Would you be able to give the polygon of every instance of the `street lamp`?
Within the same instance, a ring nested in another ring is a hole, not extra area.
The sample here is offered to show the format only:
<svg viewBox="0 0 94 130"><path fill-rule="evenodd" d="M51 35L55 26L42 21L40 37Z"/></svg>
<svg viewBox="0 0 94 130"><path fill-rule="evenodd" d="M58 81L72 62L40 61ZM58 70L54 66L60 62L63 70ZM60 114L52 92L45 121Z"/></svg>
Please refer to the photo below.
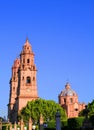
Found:
<svg viewBox="0 0 94 130"><path fill-rule="evenodd" d="M27 130L27 127L25 125L24 130Z"/></svg>
<svg viewBox="0 0 94 130"><path fill-rule="evenodd" d="M61 125L60 118L61 116L59 111L58 109L55 116L56 118L56 130L61 130Z"/></svg>
<svg viewBox="0 0 94 130"><path fill-rule="evenodd" d="M33 124L32 129L35 130L36 126L34 125Z"/></svg>
<svg viewBox="0 0 94 130"><path fill-rule="evenodd" d="M19 126L17 129L18 130L20 130Z"/></svg>

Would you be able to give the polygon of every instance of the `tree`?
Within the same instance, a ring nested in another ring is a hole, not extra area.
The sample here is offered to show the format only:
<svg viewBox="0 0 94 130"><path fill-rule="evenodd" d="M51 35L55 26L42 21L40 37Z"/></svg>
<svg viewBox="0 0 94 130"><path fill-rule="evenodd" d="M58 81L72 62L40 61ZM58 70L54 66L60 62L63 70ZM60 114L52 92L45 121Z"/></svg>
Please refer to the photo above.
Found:
<svg viewBox="0 0 94 130"><path fill-rule="evenodd" d="M90 116L94 115L94 100L90 103L88 103L87 107L89 111L88 115Z"/></svg>
<svg viewBox="0 0 94 130"><path fill-rule="evenodd" d="M19 117L20 117L27 121L31 117L34 121L39 122L40 116L42 113L44 121L49 121L47 120L54 121L55 121L55 115L57 110L59 110L61 115L61 120L66 120L67 118L65 110L57 103L55 101L51 100L37 99L38 100L29 101L26 106L26 107L23 108L20 112Z"/></svg>
<svg viewBox="0 0 94 130"><path fill-rule="evenodd" d="M69 130L80 130L80 126L81 127L84 120L84 117L77 117L73 118L69 118L68 121L68 126Z"/></svg>

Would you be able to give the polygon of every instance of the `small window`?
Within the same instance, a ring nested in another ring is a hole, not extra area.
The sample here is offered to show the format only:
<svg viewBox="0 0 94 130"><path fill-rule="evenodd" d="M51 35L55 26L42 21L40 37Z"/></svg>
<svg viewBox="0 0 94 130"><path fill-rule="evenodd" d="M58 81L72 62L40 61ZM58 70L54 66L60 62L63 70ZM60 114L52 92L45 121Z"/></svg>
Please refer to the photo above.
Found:
<svg viewBox="0 0 94 130"><path fill-rule="evenodd" d="M78 111L78 108L75 108L75 111Z"/></svg>
<svg viewBox="0 0 94 130"><path fill-rule="evenodd" d="M27 63L30 63L30 59L27 59Z"/></svg>
<svg viewBox="0 0 94 130"><path fill-rule="evenodd" d="M64 97L64 103L66 103L66 99Z"/></svg>
<svg viewBox="0 0 94 130"><path fill-rule="evenodd" d="M28 84L32 83L31 82L31 78L29 77L27 77L26 82Z"/></svg>
<svg viewBox="0 0 94 130"><path fill-rule="evenodd" d="M72 97L71 99L70 97L70 103L74 102L73 101Z"/></svg>
<svg viewBox="0 0 94 130"><path fill-rule="evenodd" d="M22 66L24 70L24 65L22 65Z"/></svg>
<svg viewBox="0 0 94 130"><path fill-rule="evenodd" d="M23 63L25 63L25 59L23 59Z"/></svg>

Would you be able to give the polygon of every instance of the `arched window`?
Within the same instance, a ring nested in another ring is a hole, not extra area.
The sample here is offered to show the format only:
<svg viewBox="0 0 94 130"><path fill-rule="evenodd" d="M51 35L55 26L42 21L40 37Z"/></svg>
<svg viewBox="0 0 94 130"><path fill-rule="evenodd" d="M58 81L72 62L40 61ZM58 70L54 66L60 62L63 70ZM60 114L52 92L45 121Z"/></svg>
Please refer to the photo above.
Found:
<svg viewBox="0 0 94 130"><path fill-rule="evenodd" d="M23 59L23 63L25 63L25 59Z"/></svg>
<svg viewBox="0 0 94 130"><path fill-rule="evenodd" d="M66 103L66 99L64 97L64 103Z"/></svg>
<svg viewBox="0 0 94 130"><path fill-rule="evenodd" d="M29 84L31 83L31 78L28 76L26 79L26 83Z"/></svg>
<svg viewBox="0 0 94 130"><path fill-rule="evenodd" d="M24 70L24 65L22 65L22 66Z"/></svg>
<svg viewBox="0 0 94 130"><path fill-rule="evenodd" d="M27 59L27 63L30 63L30 59Z"/></svg>
<svg viewBox="0 0 94 130"><path fill-rule="evenodd" d="M23 75L22 80L24 80L24 76Z"/></svg>

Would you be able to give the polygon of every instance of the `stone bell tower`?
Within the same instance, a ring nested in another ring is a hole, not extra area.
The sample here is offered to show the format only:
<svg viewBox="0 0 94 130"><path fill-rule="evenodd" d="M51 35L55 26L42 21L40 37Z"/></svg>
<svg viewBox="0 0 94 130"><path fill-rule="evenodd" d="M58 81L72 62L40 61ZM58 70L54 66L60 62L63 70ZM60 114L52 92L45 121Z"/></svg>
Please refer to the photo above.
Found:
<svg viewBox="0 0 94 130"><path fill-rule="evenodd" d="M29 101L34 100L38 98L37 88L36 77L36 71L37 73L36 65L34 63L34 54L32 50L32 48L27 38L25 45L24 43L23 49L20 55L20 67L18 73L19 80L18 81L18 100L17 98L18 102L18 111L22 109L27 103Z"/></svg>
<svg viewBox="0 0 94 130"><path fill-rule="evenodd" d="M24 107L25 107L28 101L36 100L38 98L37 85L36 75L37 71L36 66L34 62L34 54L32 50L32 47L28 40L28 38L23 46L22 52L20 54L20 59L16 59L12 68L12 77L10 81L10 94L8 108L8 116L10 121L13 122L17 121L17 117L20 110Z"/></svg>

